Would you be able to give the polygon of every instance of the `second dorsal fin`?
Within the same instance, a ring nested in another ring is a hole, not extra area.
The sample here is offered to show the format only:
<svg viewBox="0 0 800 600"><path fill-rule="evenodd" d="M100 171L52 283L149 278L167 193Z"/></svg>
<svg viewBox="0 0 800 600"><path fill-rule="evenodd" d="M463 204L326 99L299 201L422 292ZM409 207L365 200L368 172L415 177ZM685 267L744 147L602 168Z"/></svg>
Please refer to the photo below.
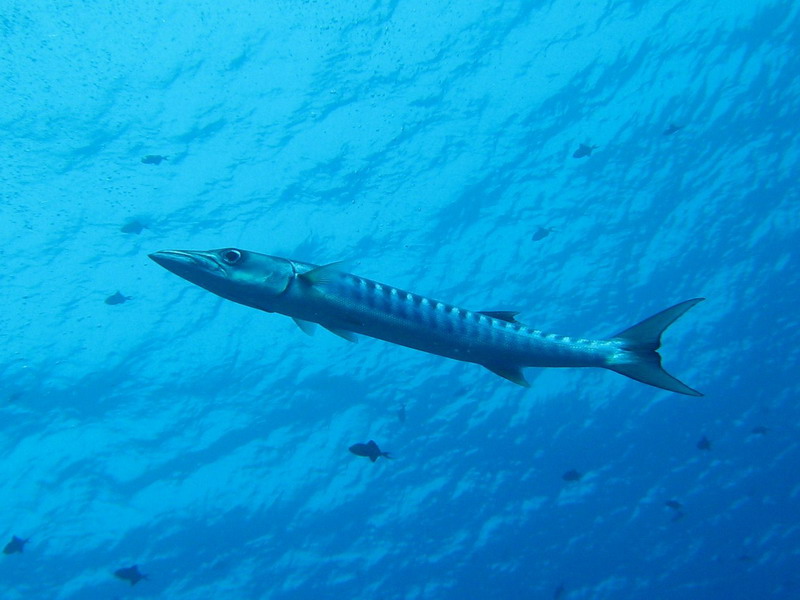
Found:
<svg viewBox="0 0 800 600"><path fill-rule="evenodd" d="M479 313L489 317L505 321L512 323L518 323L515 317L519 314L519 312L511 311L478 311Z"/></svg>

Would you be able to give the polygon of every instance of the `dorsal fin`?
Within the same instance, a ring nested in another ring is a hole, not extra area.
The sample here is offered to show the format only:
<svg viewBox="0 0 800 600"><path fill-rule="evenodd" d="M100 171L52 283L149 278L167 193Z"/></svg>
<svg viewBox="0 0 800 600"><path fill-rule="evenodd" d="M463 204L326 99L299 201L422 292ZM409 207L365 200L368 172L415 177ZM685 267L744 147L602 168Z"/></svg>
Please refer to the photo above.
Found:
<svg viewBox="0 0 800 600"><path fill-rule="evenodd" d="M343 267L345 260L332 263L317 267L297 276L300 280L310 285L323 285L330 282L343 272Z"/></svg>
<svg viewBox="0 0 800 600"><path fill-rule="evenodd" d="M515 318L519 313L514 311L478 311L479 313L489 317L505 321L512 323L519 323Z"/></svg>

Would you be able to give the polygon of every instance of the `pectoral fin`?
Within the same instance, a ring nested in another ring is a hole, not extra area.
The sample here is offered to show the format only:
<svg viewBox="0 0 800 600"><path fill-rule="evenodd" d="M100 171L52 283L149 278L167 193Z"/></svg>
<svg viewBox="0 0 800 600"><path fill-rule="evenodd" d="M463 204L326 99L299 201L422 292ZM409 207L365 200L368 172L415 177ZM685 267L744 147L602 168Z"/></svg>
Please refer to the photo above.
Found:
<svg viewBox="0 0 800 600"><path fill-rule="evenodd" d="M521 367L514 365L482 365L486 368L496 374L514 383L523 387L530 387L530 385L523 375Z"/></svg>
<svg viewBox="0 0 800 600"><path fill-rule="evenodd" d="M314 335L315 324L311 322L296 318L293 319L296 325L306 334L310 336Z"/></svg>

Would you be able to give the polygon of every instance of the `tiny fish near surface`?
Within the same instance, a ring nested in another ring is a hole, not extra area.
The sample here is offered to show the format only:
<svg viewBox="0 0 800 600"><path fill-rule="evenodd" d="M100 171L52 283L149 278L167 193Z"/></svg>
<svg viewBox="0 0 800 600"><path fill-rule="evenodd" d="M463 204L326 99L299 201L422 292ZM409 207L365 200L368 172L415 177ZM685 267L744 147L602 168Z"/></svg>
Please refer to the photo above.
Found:
<svg viewBox="0 0 800 600"><path fill-rule="evenodd" d="M120 227L120 231L127 234L132 234L139 235L143 230L147 228L146 225L137 220L131 220L126 223Z"/></svg>
<svg viewBox="0 0 800 600"><path fill-rule="evenodd" d="M374 464L381 456L389 459L393 458L389 452L385 452L380 449L376 442L371 440L366 443L357 443L350 446L349 451L357 456L368 457Z"/></svg>
<svg viewBox="0 0 800 600"><path fill-rule="evenodd" d="M25 544L29 542L29 539L24 539L14 535L9 543L3 548L3 553L9 555L9 554L22 553L24 549Z"/></svg>
<svg viewBox="0 0 800 600"><path fill-rule="evenodd" d="M703 395L669 375L662 367L658 351L663 331L703 298L688 300L663 311L607 339L584 339L545 333L518 322L513 311L472 311L395 288L342 271L339 264L320 266L234 248L206 251L165 250L151 254L150 258L173 273L222 297L247 306L292 317L303 331L310 333L315 323L352 342L360 334L446 357L478 364L519 385L528 386L522 367L597 367L609 369L650 385L678 393L695 396Z"/></svg>
<svg viewBox="0 0 800 600"><path fill-rule="evenodd" d="M573 158L582 158L590 156L595 149L599 148L599 146L594 145L580 144L578 149L572 154Z"/></svg>
<svg viewBox="0 0 800 600"><path fill-rule="evenodd" d="M133 298L125 296L118 291L116 293L106 298L104 302L109 305L116 305L125 303L127 301Z"/></svg>
<svg viewBox="0 0 800 600"><path fill-rule="evenodd" d="M539 241L547 237L551 233L555 231L555 229L551 227L545 227L539 226L536 232L531 236L532 241Z"/></svg>
<svg viewBox="0 0 800 600"><path fill-rule="evenodd" d="M128 581L132 587L140 581L147 578L147 576L139 571L138 565L132 565L134 566L117 569L114 573L114 576L124 581Z"/></svg>

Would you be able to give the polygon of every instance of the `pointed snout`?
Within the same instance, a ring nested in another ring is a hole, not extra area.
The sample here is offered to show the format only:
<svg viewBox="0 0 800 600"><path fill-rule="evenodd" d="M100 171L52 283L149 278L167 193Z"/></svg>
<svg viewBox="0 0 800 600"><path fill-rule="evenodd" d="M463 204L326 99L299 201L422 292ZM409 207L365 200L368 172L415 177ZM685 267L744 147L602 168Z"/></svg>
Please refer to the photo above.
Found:
<svg viewBox="0 0 800 600"><path fill-rule="evenodd" d="M206 273L219 271L219 266L210 253L198 251L170 250L163 250L147 255L156 263L173 273L182 277L192 280L192 276L201 273Z"/></svg>
<svg viewBox="0 0 800 600"><path fill-rule="evenodd" d="M191 251L175 250L163 250L147 255L153 260L160 265L166 268L170 265L176 263L189 263L193 261L192 257L193 253Z"/></svg>
<svg viewBox="0 0 800 600"><path fill-rule="evenodd" d="M165 250L149 254L149 258L166 269L181 276L188 269L196 268L196 262L191 252L176 250Z"/></svg>

